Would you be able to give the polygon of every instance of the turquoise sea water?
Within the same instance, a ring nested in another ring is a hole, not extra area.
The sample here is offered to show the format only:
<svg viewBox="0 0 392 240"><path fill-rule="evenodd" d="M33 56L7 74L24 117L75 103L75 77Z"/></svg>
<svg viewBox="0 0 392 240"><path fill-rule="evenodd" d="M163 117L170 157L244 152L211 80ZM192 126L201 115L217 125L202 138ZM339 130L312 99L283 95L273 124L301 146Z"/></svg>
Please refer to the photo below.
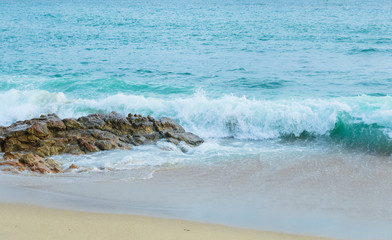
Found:
<svg viewBox="0 0 392 240"><path fill-rule="evenodd" d="M369 2L365 1L208 1L118 1L1 1L0 6L0 103L1 109L0 124L6 125L15 121L53 112L63 117L77 117L88 113L117 111L124 114L135 112L159 117L165 115L174 118L203 137L228 137L259 140L307 136L317 137L326 136L352 146L358 142L362 150L388 154L392 151L389 141L392 127L392 100L390 96L392 77L392 3L388 1Z"/></svg>
<svg viewBox="0 0 392 240"><path fill-rule="evenodd" d="M277 170L311 158L315 161L331 156L341 160L333 163L343 168L349 165L362 169L374 163L373 169L380 169L391 161L392 145L392 16L392 1L332 0L301 0L297 1L271 0L225 0L221 1L177 0L126 1L122 0L100 1L46 1L42 0L20 1L0 0L0 125L8 125L15 121L55 112L61 117L75 117L98 112L138 113L158 117L167 116L176 120L186 128L204 138L206 143L185 153L166 143L136 148L132 151L120 152L115 151L86 156L58 156L65 166L75 163L87 169L106 172L114 170L125 171L120 178L150 178L157 169L165 169L180 165L218 165L223 162L242 162L251 169L256 165ZM377 174L364 171L362 175L346 180L353 183L361 179L373 179ZM386 182L372 182L383 189L392 189ZM309 170L307 177L313 182L316 173ZM325 181L319 188L330 187L331 182ZM265 180L261 172L253 181ZM364 195L354 192L351 199ZM376 161L360 161L363 157ZM389 210L384 205L380 211ZM376 194L382 190L373 188ZM336 191L346 192L347 188Z"/></svg>

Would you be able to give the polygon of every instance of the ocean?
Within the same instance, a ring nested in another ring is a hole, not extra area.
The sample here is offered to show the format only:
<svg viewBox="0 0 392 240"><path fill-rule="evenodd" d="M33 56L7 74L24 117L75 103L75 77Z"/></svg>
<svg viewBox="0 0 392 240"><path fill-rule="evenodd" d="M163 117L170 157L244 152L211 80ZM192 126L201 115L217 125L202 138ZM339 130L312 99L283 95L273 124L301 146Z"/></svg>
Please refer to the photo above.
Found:
<svg viewBox="0 0 392 240"><path fill-rule="evenodd" d="M356 239L389 239L392 211L389 202L392 196L392 34L392 1L336 0L210 0L84 1L0 0L0 125L7 126L14 122L53 113L62 118L115 111L122 114L134 113L175 119L187 130L203 138L205 143L184 153L175 146L164 142L153 145L136 147L129 151L107 151L84 156L59 155L55 157L65 168L73 163L81 167L81 171L61 174L57 178L77 181L127 183L150 180L161 171L202 171L190 184L203 193L201 185L210 193L216 191L233 200L221 212L240 206L245 215L233 210L231 215L222 215L208 204L211 195L206 194L197 210L213 212L202 217L186 214L173 216L261 229L270 229ZM290 219L279 218L278 210L269 215L251 210L268 208L279 209L284 208L300 211ZM197 182L202 178L211 180L218 187L212 190ZM365 223L371 225L370 230L362 228ZM242 198L233 197L236 191ZM228 182L232 188L223 188ZM190 187L188 197L192 199Z"/></svg>

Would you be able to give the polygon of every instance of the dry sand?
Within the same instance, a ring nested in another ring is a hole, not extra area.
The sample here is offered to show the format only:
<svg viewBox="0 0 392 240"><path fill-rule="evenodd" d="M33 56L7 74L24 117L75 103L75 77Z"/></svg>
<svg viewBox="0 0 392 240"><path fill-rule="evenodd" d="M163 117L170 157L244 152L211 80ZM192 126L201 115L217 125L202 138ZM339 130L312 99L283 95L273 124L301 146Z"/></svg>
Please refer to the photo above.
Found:
<svg viewBox="0 0 392 240"><path fill-rule="evenodd" d="M130 215L105 214L64 210L52 209L27 205L0 203L0 239L14 240L33 239L35 240L52 239L81 239L85 240L92 239L96 240L103 239L107 239L118 240L122 239L133 240L178 240L227 240L234 239L249 240L253 239L258 240L275 240L280 239L295 240L299 239L314 240L327 238L298 236L294 235L241 229L218 225L192 222L188 221L167 219Z"/></svg>

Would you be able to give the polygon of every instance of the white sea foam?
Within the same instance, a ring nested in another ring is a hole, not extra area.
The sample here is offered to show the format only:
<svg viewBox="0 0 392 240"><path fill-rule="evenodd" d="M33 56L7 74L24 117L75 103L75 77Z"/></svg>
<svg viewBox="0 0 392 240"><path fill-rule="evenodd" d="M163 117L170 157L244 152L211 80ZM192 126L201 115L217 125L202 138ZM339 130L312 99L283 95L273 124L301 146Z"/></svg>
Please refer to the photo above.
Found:
<svg viewBox="0 0 392 240"><path fill-rule="evenodd" d="M195 148L188 146L189 151L185 152L181 151L181 147L164 141L160 141L155 145L138 146L130 150L122 150L104 151L86 155L69 155L67 154L54 156L50 157L60 162L63 168L67 169L72 163L80 167L78 169L66 174L73 174L73 172L100 173L100 172L109 173L114 172L116 179L120 178L129 179L142 179L151 178L156 171L178 168L195 164L200 165L220 164L221 162L240 161L247 161L250 159L257 161L262 161L264 165L279 165L292 159L293 154L302 154L302 148L297 146L293 147L280 145L269 142L253 141L244 141L232 139L208 139L205 143ZM282 154L283 148L291 154Z"/></svg>
<svg viewBox="0 0 392 240"><path fill-rule="evenodd" d="M36 117L42 114L55 113L62 117L78 117L91 113L116 111L123 114L134 113L159 117L167 116L175 119L187 129L205 138L214 138L233 137L239 139L272 139L287 135L299 136L305 131L312 134L321 135L328 134L335 126L339 114L348 113L354 120L370 124L375 123L386 128L392 128L392 100L390 96L381 97L361 96L331 99L327 100L317 99L285 100L273 100L252 99L230 95L224 95L218 98L210 98L200 91L188 97L179 98L161 97L147 97L139 95L132 95L118 94L99 99L73 99L62 93L53 93L45 91L27 91L11 90L0 93L0 106L2 110L0 114L0 125L8 125L15 121Z"/></svg>

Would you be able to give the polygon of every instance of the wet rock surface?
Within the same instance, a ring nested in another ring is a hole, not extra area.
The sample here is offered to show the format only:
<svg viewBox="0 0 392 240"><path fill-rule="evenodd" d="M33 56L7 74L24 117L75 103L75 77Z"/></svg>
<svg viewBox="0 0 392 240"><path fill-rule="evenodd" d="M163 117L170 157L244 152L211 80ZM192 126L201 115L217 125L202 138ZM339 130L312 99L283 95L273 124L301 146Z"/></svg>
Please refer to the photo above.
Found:
<svg viewBox="0 0 392 240"><path fill-rule="evenodd" d="M24 171L26 170L41 173L58 173L63 171L59 163L47 157L60 154L86 154L105 150L120 149L130 149L134 146L146 144L153 144L157 141L163 139L180 146L198 146L204 142L201 138L192 133L186 131L177 123L173 120L168 118L164 118L157 120L150 116L146 117L135 114L129 114L126 116L113 112L109 114L93 114L75 119L71 118L61 119L56 114L43 115L38 118L23 121L19 121L7 127L0 127L0 152L4 152L3 159L0 158L0 169L7 171Z"/></svg>

